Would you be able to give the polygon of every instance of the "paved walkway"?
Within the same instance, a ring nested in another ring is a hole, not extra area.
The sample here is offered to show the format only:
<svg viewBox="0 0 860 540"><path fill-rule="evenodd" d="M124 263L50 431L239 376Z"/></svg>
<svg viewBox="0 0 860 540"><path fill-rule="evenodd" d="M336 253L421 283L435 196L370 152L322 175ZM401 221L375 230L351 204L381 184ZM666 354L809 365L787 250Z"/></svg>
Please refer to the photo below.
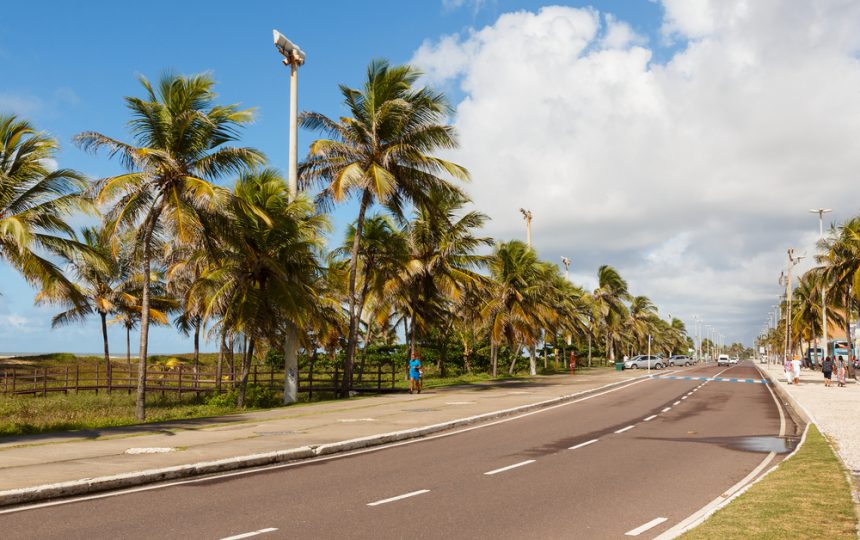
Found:
<svg viewBox="0 0 860 540"><path fill-rule="evenodd" d="M0 491L166 467L191 464L248 455L331 443L435 424L535 403L592 389L644 375L644 370L612 371L605 369L596 369L577 375L559 375L427 390L420 395L394 394L342 401L317 403L221 417L67 433L0 438ZM155 454L161 448L169 451Z"/></svg>
<svg viewBox="0 0 860 540"><path fill-rule="evenodd" d="M781 385L811 414L821 430L830 437L843 461L855 477L860 481L860 425L857 421L857 414L860 409L860 385L852 379L847 379L847 385L841 388L836 385L834 372L832 387L825 387L822 372L802 369L799 385L788 385L781 365L759 366L763 369L767 369L773 378Z"/></svg>

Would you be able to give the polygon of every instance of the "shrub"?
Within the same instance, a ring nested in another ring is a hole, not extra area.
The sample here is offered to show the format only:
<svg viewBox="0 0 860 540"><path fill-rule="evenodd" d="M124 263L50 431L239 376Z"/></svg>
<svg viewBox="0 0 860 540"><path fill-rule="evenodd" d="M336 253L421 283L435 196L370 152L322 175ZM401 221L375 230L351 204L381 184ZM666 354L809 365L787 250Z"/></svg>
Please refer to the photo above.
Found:
<svg viewBox="0 0 860 540"><path fill-rule="evenodd" d="M264 386L249 384L246 391L245 404L246 408L269 408L278 406L280 403L273 391L269 388ZM207 404L211 406L227 408L237 406L239 392L238 388L233 388L226 393L214 395L208 398Z"/></svg>

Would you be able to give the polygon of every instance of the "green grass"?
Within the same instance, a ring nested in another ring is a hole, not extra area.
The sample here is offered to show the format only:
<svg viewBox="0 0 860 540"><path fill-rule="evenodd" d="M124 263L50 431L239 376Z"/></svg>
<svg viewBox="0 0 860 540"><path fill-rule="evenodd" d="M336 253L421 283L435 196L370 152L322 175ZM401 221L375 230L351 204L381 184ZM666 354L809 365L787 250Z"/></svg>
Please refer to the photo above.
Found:
<svg viewBox="0 0 860 540"><path fill-rule="evenodd" d="M135 418L134 396L123 393L115 393L109 396L104 393L85 392L77 395L50 395L46 398L25 396L7 397L0 396L0 437L17 435L134 425L138 423ZM181 399L168 395L164 397L153 395L148 398L147 422L153 422L214 416L240 412L236 407L209 405L202 399L185 396Z"/></svg>
<svg viewBox="0 0 860 540"><path fill-rule="evenodd" d="M856 519L850 486L841 463L817 428L811 424L805 443L795 455L781 464L779 468L724 508L717 512L701 525L681 537L686 540L720 540L731 538L782 540L810 538L831 539L856 539Z"/></svg>

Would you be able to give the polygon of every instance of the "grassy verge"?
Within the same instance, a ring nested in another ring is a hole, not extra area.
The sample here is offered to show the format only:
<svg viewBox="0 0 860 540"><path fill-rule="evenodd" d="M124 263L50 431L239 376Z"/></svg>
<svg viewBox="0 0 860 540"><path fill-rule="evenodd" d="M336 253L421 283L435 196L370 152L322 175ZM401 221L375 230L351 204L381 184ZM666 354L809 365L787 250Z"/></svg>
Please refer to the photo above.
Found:
<svg viewBox="0 0 860 540"><path fill-rule="evenodd" d="M717 512L701 525L681 537L686 540L739 538L772 539L776 540L810 538L844 539L856 538L856 519L850 488L841 463L815 425L809 427L806 442L796 454L768 476L724 508Z"/></svg>

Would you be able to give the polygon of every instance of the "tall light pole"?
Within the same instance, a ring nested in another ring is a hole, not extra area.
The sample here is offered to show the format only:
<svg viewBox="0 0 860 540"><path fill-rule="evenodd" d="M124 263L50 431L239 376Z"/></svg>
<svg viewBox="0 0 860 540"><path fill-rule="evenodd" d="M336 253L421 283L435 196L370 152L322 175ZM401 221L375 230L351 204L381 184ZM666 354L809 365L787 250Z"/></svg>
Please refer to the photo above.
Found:
<svg viewBox="0 0 860 540"><path fill-rule="evenodd" d="M297 196L297 79L298 67L305 63L305 53L297 46L276 30L273 30L273 37L276 48L284 57L283 61L284 65L289 66L291 71L290 78L290 130L288 176L288 192L289 200L292 201Z"/></svg>
<svg viewBox="0 0 860 540"><path fill-rule="evenodd" d="M276 30L272 30L275 47L283 56L284 65L289 66L291 71L290 80L290 130L288 172L288 199L291 203L297 197L297 77L298 67L305 62L305 53L297 46ZM285 359L285 374L283 400L284 405L298 402L298 333L293 323L288 321L285 325L284 355Z"/></svg>
<svg viewBox="0 0 860 540"><path fill-rule="evenodd" d="M567 257L563 256L561 256L561 260L565 269L565 279L569 281L569 269L571 264L571 260Z"/></svg>
<svg viewBox="0 0 860 540"><path fill-rule="evenodd" d="M532 231L531 227L533 215L531 211L521 208L519 209L527 225L527 244L530 248L532 245Z"/></svg>
<svg viewBox="0 0 860 540"><path fill-rule="evenodd" d="M826 356L827 352L827 346L828 334L827 329L826 296L826 285L822 281L821 288L822 324L822 338L820 348L822 352L822 356ZM810 213L817 213L819 217L819 242L823 241L823 215L826 213L832 212L832 209L819 208L817 209L810 209ZM823 360L818 358L818 351L816 351L816 360L819 362Z"/></svg>
<svg viewBox="0 0 860 540"><path fill-rule="evenodd" d="M790 332L791 328L792 298L792 273L793 267L799 263L806 256L800 255L795 257L793 248L789 248L787 251L788 256L787 277L785 281L786 286L787 310L785 315L786 323L785 350L784 359L787 359L789 354L792 352Z"/></svg>

